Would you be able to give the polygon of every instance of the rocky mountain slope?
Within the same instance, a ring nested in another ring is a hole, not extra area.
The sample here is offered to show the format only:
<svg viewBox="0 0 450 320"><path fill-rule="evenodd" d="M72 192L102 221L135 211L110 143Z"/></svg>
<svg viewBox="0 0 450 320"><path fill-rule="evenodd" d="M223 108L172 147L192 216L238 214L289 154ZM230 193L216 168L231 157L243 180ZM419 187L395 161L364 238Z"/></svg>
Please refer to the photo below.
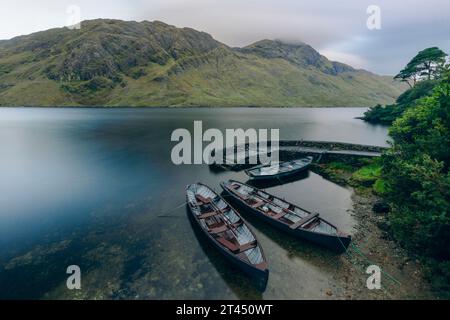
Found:
<svg viewBox="0 0 450 320"><path fill-rule="evenodd" d="M263 40L243 48L231 48L215 40L209 34L188 28L177 28L158 21L128 22L117 20L91 20L82 22L80 30L70 30L66 28L53 29L0 42L0 106L231 106L369 106L390 103L404 90L403 85L395 83L388 77L379 76L363 70L357 70L345 64L330 61L306 44L287 44L279 41Z"/></svg>

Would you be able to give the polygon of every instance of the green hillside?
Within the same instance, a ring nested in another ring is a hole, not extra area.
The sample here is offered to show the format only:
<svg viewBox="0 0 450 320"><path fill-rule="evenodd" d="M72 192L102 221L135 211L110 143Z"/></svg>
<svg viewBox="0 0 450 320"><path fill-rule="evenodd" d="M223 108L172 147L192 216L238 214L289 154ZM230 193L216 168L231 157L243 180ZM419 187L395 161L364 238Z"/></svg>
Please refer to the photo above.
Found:
<svg viewBox="0 0 450 320"><path fill-rule="evenodd" d="M405 89L402 84L395 83L388 77L379 76L363 70L357 70L345 64L330 61L306 44L286 44L279 41L263 40L244 48L231 48L213 39L209 34L188 28L178 28L159 22L128 22L116 20L92 20L83 22L80 30L70 30L66 28L53 29L0 42L0 106L7 106L258 106L368 106L392 103Z"/></svg>

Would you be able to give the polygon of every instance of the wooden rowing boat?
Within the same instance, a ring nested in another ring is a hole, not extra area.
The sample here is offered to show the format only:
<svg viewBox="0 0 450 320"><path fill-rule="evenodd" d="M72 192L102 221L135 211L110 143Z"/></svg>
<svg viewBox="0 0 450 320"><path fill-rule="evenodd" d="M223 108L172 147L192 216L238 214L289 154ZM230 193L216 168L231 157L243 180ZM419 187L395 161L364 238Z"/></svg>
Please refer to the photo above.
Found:
<svg viewBox="0 0 450 320"><path fill-rule="evenodd" d="M267 263L262 249L254 234L246 224L238 212L231 207L227 202L209 187L200 183L188 185L186 191L187 202L191 215L200 228L214 246L230 261L252 277L258 280L259 284L263 283L264 287L267 282L269 272Z"/></svg>
<svg viewBox="0 0 450 320"><path fill-rule="evenodd" d="M261 165L245 171L248 176L252 179L272 179L281 178L295 174L307 170L310 166L314 158L310 156L309 157L278 163L265 165Z"/></svg>
<svg viewBox="0 0 450 320"><path fill-rule="evenodd" d="M297 237L326 247L336 252L341 253L346 251L351 241L351 236L339 231L338 228L320 217L318 213L312 213L308 211L257 188L232 180L220 183L225 192L242 207L277 228Z"/></svg>

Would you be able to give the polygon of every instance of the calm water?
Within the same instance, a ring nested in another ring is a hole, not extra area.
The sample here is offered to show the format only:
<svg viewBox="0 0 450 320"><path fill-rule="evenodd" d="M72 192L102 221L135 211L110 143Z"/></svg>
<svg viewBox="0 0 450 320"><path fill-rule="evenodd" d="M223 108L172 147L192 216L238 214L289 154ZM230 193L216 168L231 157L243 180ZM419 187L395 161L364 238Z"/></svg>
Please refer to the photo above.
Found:
<svg viewBox="0 0 450 320"><path fill-rule="evenodd" d="M258 292L247 278L233 268L207 244L189 222L184 205L184 186L201 180L220 191L219 182L231 178L246 181L245 173L236 172L213 172L206 165L188 166L174 166L170 159L171 148L170 135L175 128L193 129L193 120L203 120L203 128L280 128L281 139L329 140L386 146L387 130L383 127L369 125L353 117L361 116L365 109L248 109L0 109L0 297L33 298L124 298L151 299L186 298L199 299L222 298L321 298L325 289L336 285L331 271L339 266L339 259L327 251L290 238L247 216L249 222L263 246L271 271L266 292ZM321 212L323 216L350 233L355 223L349 212L352 208L351 190L336 185L311 172L301 180L268 190L308 209ZM82 271L82 290L70 293L65 287L67 265L78 264Z"/></svg>

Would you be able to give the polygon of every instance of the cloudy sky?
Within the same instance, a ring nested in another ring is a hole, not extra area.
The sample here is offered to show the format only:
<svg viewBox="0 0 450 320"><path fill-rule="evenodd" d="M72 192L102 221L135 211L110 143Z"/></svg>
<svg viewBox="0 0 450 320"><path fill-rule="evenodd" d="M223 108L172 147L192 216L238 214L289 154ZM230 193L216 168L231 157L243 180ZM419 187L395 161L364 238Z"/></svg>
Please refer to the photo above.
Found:
<svg viewBox="0 0 450 320"><path fill-rule="evenodd" d="M279 39L292 42L302 41L311 45L328 58L343 62L381 74L394 74L408 62L410 58L423 48L431 46L438 46L450 53L450 0L444 0L308 0L114 0L45 0L35 1L16 0L12 1L0 0L0 39L7 39L17 36L51 28L64 26L73 21L74 15L70 15L68 8L74 5L80 8L82 20L97 18L110 18L139 21L146 20L159 20L181 27L187 26L210 33L218 40L230 46L244 46L261 39ZM371 4L380 8L381 28L369 30L367 22L371 15L366 12Z"/></svg>

